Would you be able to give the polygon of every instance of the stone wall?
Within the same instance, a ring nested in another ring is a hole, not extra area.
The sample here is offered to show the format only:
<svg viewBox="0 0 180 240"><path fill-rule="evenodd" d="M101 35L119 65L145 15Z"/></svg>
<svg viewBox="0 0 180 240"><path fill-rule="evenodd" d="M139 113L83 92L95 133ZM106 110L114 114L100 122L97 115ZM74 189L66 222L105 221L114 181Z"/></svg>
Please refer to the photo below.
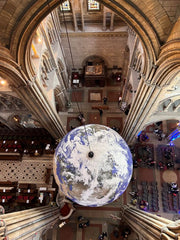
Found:
<svg viewBox="0 0 180 240"><path fill-rule="evenodd" d="M107 65L108 69L113 67L113 65L117 65L119 67L123 67L124 59L125 48L127 44L127 40L128 36L127 32L109 33L97 33L93 32L95 33L71 33L69 34L70 42L73 58L75 68L79 69L83 67L82 64L85 59L89 56L93 56L94 55L102 57ZM70 54L69 47L66 34L61 35L63 47L65 51L65 54L67 58L68 65L72 67L72 63Z"/></svg>

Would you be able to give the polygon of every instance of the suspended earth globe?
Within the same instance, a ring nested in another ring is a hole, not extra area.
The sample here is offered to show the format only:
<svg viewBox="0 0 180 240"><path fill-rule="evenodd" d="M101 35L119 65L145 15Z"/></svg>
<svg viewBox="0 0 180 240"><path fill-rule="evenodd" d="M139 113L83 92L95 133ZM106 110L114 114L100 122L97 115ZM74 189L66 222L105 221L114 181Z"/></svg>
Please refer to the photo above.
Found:
<svg viewBox="0 0 180 240"><path fill-rule="evenodd" d="M131 153L126 143L118 133L110 128L102 125L91 124L89 125L81 126L72 130L64 137L56 148L54 160L54 176L61 192L65 194L67 198L81 205L88 206L101 206L112 202L118 198L126 189L131 179L133 167Z"/></svg>

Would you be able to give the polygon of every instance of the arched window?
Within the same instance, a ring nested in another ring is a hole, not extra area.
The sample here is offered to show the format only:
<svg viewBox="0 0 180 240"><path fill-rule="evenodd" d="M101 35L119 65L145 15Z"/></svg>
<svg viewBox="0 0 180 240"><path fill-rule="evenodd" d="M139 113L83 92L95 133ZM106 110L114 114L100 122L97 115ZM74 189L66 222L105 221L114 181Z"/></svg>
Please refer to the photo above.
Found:
<svg viewBox="0 0 180 240"><path fill-rule="evenodd" d="M47 87L48 85L47 81L49 80L48 76L48 72L49 74L53 69L53 68L50 58L49 54L46 51L42 56L40 71L40 75L41 81L44 87Z"/></svg>
<svg viewBox="0 0 180 240"><path fill-rule="evenodd" d="M68 83L67 78L65 72L65 68L61 60L59 58L58 60L58 68L62 79L63 83L66 88L68 87Z"/></svg>
<svg viewBox="0 0 180 240"><path fill-rule="evenodd" d="M142 71L141 70L142 61L142 57L140 53L138 56L136 65L135 70L138 72Z"/></svg>
<svg viewBox="0 0 180 240"><path fill-rule="evenodd" d="M167 108L170 104L171 103L171 99L168 99L164 101L163 104L163 108L164 110L167 109Z"/></svg>
<svg viewBox="0 0 180 240"><path fill-rule="evenodd" d="M53 44L57 41L57 38L55 30L51 21L49 20L47 24L47 32L49 39L50 43Z"/></svg>
<svg viewBox="0 0 180 240"><path fill-rule="evenodd" d="M88 11L100 11L100 3L94 0L89 0L87 1L88 7Z"/></svg>
<svg viewBox="0 0 180 240"><path fill-rule="evenodd" d="M51 59L48 52L45 52L42 56L42 64L44 67L47 73L51 72L53 69L53 68L52 64Z"/></svg>
<svg viewBox="0 0 180 240"><path fill-rule="evenodd" d="M138 51L136 54L136 55L133 62L133 69L138 72L140 72L141 71L142 59L141 53Z"/></svg>
<svg viewBox="0 0 180 240"><path fill-rule="evenodd" d="M71 11L71 6L69 1L67 0L68 1L64 1L60 6L61 11L66 11L67 12Z"/></svg>
<svg viewBox="0 0 180 240"><path fill-rule="evenodd" d="M176 100L172 103L172 110L176 112L179 112L180 110L180 99Z"/></svg>
<svg viewBox="0 0 180 240"><path fill-rule="evenodd" d="M62 103L63 93L60 87L61 86L56 86L55 90L54 88L54 93L55 101L56 111L58 112L62 111L63 107L63 101Z"/></svg>
<svg viewBox="0 0 180 240"><path fill-rule="evenodd" d="M171 99L168 99L164 100L164 101L160 103L158 110L161 111L167 111L168 108L172 102Z"/></svg>

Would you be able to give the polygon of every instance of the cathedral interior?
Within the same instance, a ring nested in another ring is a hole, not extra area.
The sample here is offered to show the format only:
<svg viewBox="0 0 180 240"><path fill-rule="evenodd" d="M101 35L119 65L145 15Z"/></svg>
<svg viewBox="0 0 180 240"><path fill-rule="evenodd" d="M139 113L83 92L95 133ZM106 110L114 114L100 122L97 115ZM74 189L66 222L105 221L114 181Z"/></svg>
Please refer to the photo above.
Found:
<svg viewBox="0 0 180 240"><path fill-rule="evenodd" d="M180 0L83 0L71 0L67 1L57 0L0 0L0 170L0 239L19 240L28 239L57 240L55 239L70 240L127 239L131 240L180 239L180 195L179 191L180 181ZM68 201L62 206L62 200L59 194L53 171L54 152L58 144L67 133L80 126L84 126L88 124L98 124L107 126L121 135L130 148L133 161L133 172L131 180L125 192L112 203L99 207L82 206Z"/></svg>

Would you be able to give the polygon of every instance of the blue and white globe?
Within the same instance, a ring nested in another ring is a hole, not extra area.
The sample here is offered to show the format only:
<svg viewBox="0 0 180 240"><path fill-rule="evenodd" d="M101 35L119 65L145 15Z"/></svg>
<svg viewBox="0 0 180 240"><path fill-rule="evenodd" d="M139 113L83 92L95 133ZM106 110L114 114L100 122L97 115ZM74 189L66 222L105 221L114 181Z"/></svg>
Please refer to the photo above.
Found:
<svg viewBox="0 0 180 240"><path fill-rule="evenodd" d="M121 136L117 132L106 126L94 124L81 126L72 130L64 137L56 148L54 160L54 172L55 178L61 192L65 194L67 198L81 205L88 206L101 206L112 202L118 198L126 189L132 176L133 165L131 153L128 146Z"/></svg>

